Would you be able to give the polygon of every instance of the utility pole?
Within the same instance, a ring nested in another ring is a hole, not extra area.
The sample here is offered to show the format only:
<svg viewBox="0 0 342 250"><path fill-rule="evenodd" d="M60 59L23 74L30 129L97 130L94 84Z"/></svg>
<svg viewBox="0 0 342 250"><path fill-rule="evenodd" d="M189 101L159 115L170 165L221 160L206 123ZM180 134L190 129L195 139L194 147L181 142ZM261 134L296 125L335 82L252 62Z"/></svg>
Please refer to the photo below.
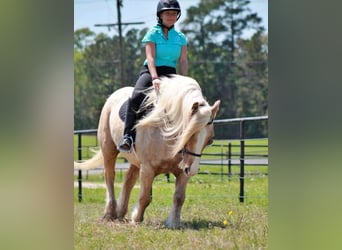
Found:
<svg viewBox="0 0 342 250"><path fill-rule="evenodd" d="M121 7L123 7L123 0L117 0L117 13L118 19L117 23L109 24L96 24L94 25L98 27L101 26L106 26L110 31L110 27L118 26L119 38L119 47L120 71L120 76L121 86L123 87L125 83L125 70L124 65L123 46L122 27L124 25L135 25L144 24L144 22L122 22L121 19Z"/></svg>
<svg viewBox="0 0 342 250"><path fill-rule="evenodd" d="M121 7L123 6L122 1L123 0L117 0L117 6L118 24L119 38L120 56L120 70L121 86L123 86L125 82L124 61L123 53L122 38L122 31L121 14Z"/></svg>

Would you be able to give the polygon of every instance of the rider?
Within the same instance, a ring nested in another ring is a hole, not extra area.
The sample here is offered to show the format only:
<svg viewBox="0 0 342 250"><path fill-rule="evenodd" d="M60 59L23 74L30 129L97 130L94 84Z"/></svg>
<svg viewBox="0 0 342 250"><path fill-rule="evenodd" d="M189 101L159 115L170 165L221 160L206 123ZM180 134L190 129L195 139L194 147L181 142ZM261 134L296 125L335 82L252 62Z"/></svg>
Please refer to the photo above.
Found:
<svg viewBox="0 0 342 250"><path fill-rule="evenodd" d="M156 14L158 23L150 30L147 32L142 41L145 47L146 58L144 62L144 67L140 74L135 86L131 97L129 98L126 113L124 135L117 148L121 151L130 153L135 137L135 132L134 128L137 118L137 113L141 104L145 97L144 90L153 85L154 89L158 92L160 81L159 76L167 76L171 74L176 74L176 65L179 63L180 74L187 75L188 66L187 51L187 42L183 33L175 30L174 25L181 15L181 9L177 0L160 0L157 6L157 10Z"/></svg>

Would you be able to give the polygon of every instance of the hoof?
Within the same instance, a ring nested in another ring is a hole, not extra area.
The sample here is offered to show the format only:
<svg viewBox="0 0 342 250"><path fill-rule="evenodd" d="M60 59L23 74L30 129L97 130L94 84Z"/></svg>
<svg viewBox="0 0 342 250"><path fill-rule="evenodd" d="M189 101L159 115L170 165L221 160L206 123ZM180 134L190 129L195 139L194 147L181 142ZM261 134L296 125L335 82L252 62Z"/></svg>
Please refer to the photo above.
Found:
<svg viewBox="0 0 342 250"><path fill-rule="evenodd" d="M116 219L113 215L107 214L105 214L102 218L102 220L107 221L114 221Z"/></svg>
<svg viewBox="0 0 342 250"><path fill-rule="evenodd" d="M129 225L133 227L137 227L139 223L138 223L134 221L130 221Z"/></svg>
<svg viewBox="0 0 342 250"><path fill-rule="evenodd" d="M180 229L182 226L180 222L173 222L169 220L166 220L164 224L165 224L166 228L171 229Z"/></svg>

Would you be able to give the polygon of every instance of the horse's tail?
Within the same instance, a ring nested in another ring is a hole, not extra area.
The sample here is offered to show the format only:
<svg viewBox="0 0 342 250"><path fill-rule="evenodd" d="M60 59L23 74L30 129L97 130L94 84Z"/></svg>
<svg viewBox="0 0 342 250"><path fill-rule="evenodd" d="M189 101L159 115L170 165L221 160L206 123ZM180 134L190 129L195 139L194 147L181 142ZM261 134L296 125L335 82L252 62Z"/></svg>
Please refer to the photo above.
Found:
<svg viewBox="0 0 342 250"><path fill-rule="evenodd" d="M78 162L74 161L74 168L76 169L83 170L87 170L96 168L100 166L103 166L104 161L103 158L102 151L100 150L96 152L96 153L92 158L87 160L83 162Z"/></svg>

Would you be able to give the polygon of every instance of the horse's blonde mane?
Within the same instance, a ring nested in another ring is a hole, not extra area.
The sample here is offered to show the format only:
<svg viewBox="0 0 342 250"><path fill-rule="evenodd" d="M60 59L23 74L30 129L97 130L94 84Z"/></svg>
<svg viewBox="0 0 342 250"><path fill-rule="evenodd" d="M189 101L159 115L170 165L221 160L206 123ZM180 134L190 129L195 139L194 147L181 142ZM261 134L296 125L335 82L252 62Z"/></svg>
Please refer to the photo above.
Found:
<svg viewBox="0 0 342 250"><path fill-rule="evenodd" d="M170 143L170 157L175 156L184 146L189 140L191 136L201 128L209 121L211 113L211 108L204 98L199 85L194 79L178 75L174 75L169 78L165 77L161 79L159 94L155 91L150 89L147 95L147 101L145 107L153 104L155 105L154 109L145 117L139 121L136 127L159 127L166 140L174 142L175 143ZM199 103L199 110L192 116L192 108L194 103Z"/></svg>

